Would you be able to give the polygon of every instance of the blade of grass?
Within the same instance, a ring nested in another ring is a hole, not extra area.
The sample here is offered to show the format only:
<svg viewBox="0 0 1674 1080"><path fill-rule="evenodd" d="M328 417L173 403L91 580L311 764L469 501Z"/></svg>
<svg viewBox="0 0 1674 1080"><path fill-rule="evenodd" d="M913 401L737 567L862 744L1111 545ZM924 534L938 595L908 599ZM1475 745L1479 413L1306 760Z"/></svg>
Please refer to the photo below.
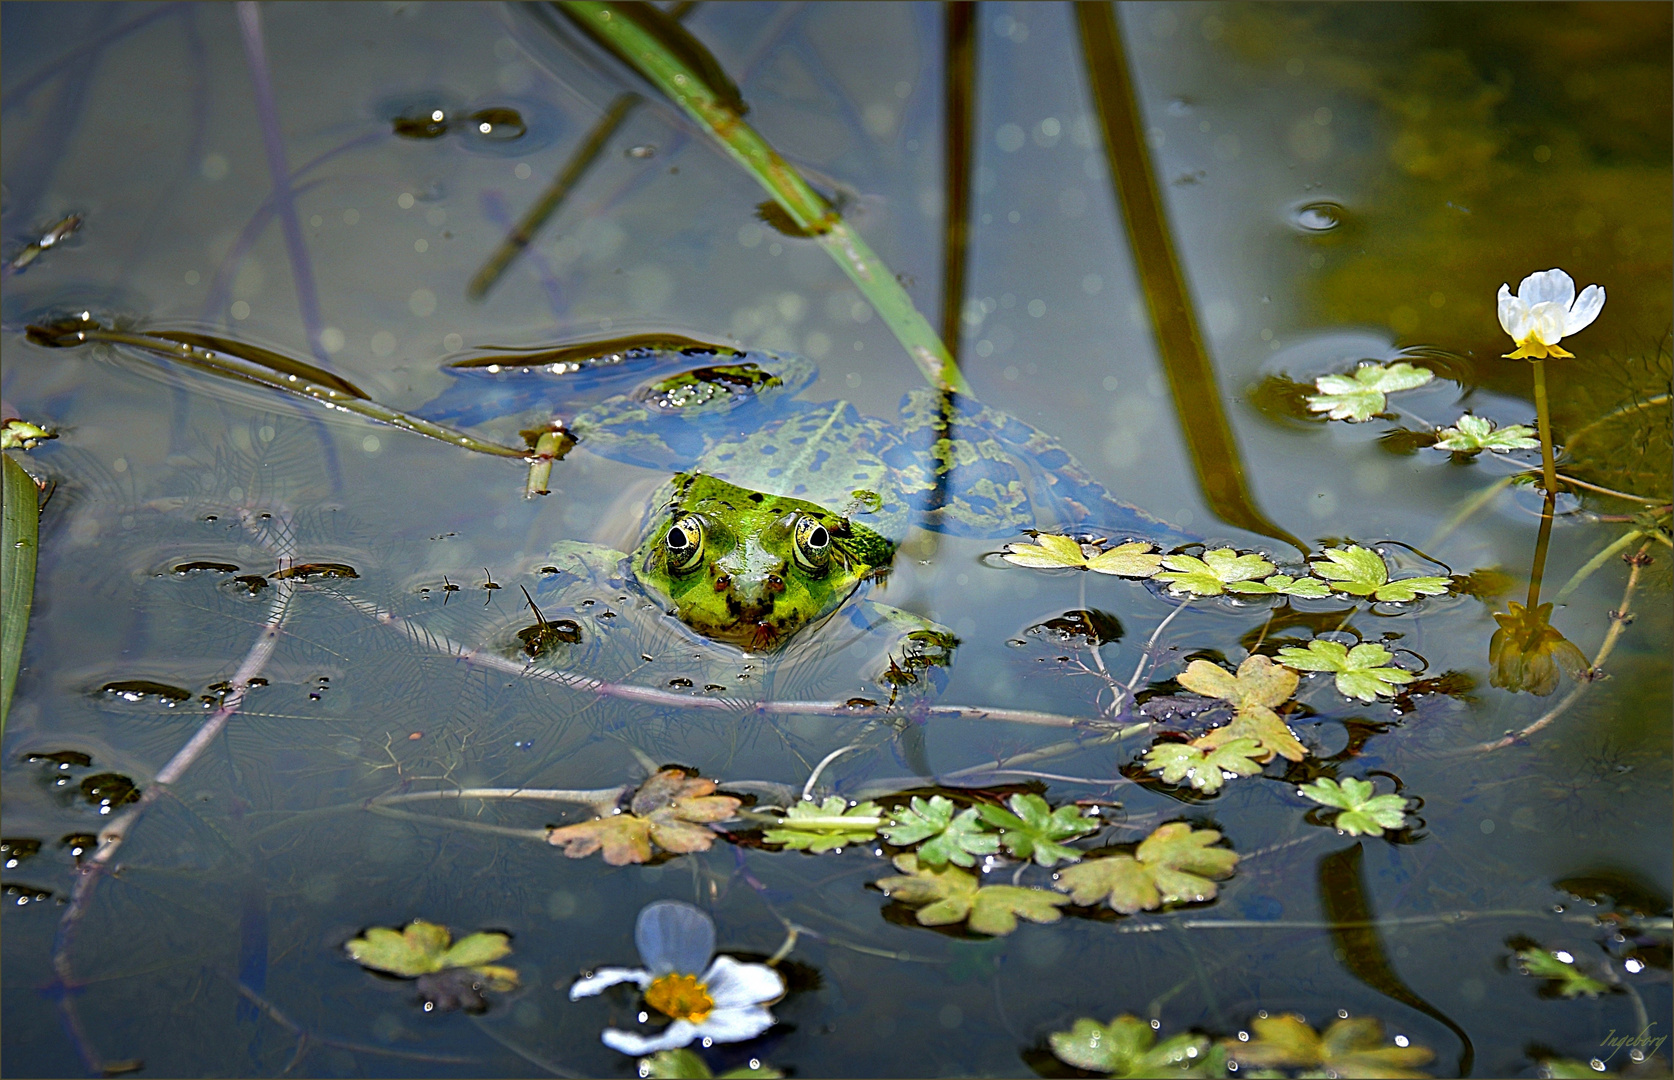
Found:
<svg viewBox="0 0 1674 1080"><path fill-rule="evenodd" d="M1269 520L1256 504L1247 482L1241 456L1224 411L1215 372L1202 340L1155 179L1113 5L1092 2L1074 4L1079 25L1085 68L1100 120L1109 167L1145 294L1157 343L1180 424L1203 495L1216 515L1227 523L1309 550L1298 538Z"/></svg>
<svg viewBox="0 0 1674 1080"><path fill-rule="evenodd" d="M714 62L704 51L704 65L690 65L663 41L669 26L689 42L687 48L703 48L662 12L649 5L622 5L592 0L564 0L561 9L676 103L764 188L795 225L831 255L888 326L933 387L969 393L968 387L942 340L914 304L893 273L831 205L743 119L742 112L702 76L697 68Z"/></svg>
<svg viewBox="0 0 1674 1080"><path fill-rule="evenodd" d="M18 670L31 607L36 568L39 514L39 490L24 469L9 455L0 455L3 460L3 496L3 516L0 520L0 579L5 584L0 593L0 735L3 735Z"/></svg>

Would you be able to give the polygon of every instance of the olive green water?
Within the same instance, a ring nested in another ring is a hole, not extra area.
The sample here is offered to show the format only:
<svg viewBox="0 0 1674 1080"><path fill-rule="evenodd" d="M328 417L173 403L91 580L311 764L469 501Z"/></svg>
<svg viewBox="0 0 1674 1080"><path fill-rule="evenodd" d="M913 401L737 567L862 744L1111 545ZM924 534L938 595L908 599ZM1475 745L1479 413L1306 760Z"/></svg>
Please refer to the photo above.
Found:
<svg viewBox="0 0 1674 1080"><path fill-rule="evenodd" d="M714 915L722 950L767 957L798 927L777 1028L713 1067L755 1058L802 1076L1054 1073L1047 1034L1124 1012L1220 1038L1246 1030L1256 1012L1373 1016L1457 1073L1468 1036L1476 1075L1535 1075L1537 1057L1633 1064L1610 1037L1668 1035L1670 847L1669 547L1647 532L1631 612L1599 680L1524 744L1475 751L1566 700L1492 686L1493 614L1524 600L1541 507L1534 489L1503 490L1449 528L1475 495L1539 457L1466 461L1377 438L1476 414L1533 425L1532 381L1495 319L1494 290L1552 266L1609 291L1603 314L1547 366L1565 475L1623 494L1559 499L1542 599L1669 496L1670 29L1668 5L1131 5L1118 12L1161 199L1253 499L1267 518L1312 545L1383 544L1402 575L1500 571L1500 584L1400 608L1347 601L1193 602L1159 634L1158 691L1195 657L1237 662L1322 634L1382 641L1437 685L1396 705L1346 700L1313 675L1290 722L1313 755L1195 796L1130 767L1153 742L998 721L692 708L604 696L461 661L366 617L377 606L470 647L501 645L532 620L520 600L558 539L627 545L658 474L577 451L553 468L550 496L524 501L522 467L120 350L38 348L24 325L81 309L126 326L192 329L285 352L342 374L383 404L415 411L457 382L440 365L456 352L658 331L810 357L822 372L806 396L889 418L922 377L828 255L757 220L761 189L663 102L634 111L554 219L480 304L466 284L623 88L645 89L513 9L459 5L262 6L261 20L294 210L274 200L261 119L233 7L5 6L4 258L72 212L83 228L4 280L4 408L61 433L19 460L58 485L44 512L35 608L4 740L3 1066L8 1075L76 1075L89 1057L162 1075L632 1075L598 1030L633 1022L631 996L570 1003L566 988L584 969L634 962L633 915L653 899L684 898ZM1180 432L1206 405L1172 398L1119 212L1070 8L989 3L976 13L971 222L959 360L978 397L1056 436L1116 495L1207 541L1295 563L1296 551L1216 520ZM379 796L466 787L602 788L642 780L645 761L799 789L822 757L854 743L819 779L839 795L1032 780L1050 803L1115 802L1097 845L1132 843L1172 819L1220 830L1243 859L1213 902L1124 917L1088 909L999 938L933 932L867 884L896 871L866 843L818 855L719 840L708 851L618 868L505 832L585 819L579 806L483 800L367 808ZM702 5L685 22L741 86L755 128L829 194L938 326L944 229L942 13L926 5ZM1030 629L1074 609L1107 611L1123 631L1097 658L1124 678L1175 603L1132 580L1003 567L994 541L911 534L879 600L945 625L962 640L939 694L923 679L909 699L1097 718L1111 696L1085 640ZM244 664L269 618L279 559L354 568L298 586L260 687L132 832L53 963L78 864L64 838L99 832L116 774L143 789L213 710L198 700ZM344 956L351 937L415 919L510 933L521 984L478 1017L423 1012L411 984L375 977ZM1299 419L1278 377L1306 383L1366 359L1428 362L1440 378L1391 401L1401 418L1354 425ZM1403 833L1354 839L1322 824L1296 785L1319 776L1369 778L1414 800ZM868 675L826 658L744 661L724 673L739 700L841 700ZM1553 625L1592 658L1622 603L1630 566L1612 557L1556 608ZM392 117L515 108L522 137L396 138ZM1612 988L1600 997L1556 998L1510 958L1528 942L1569 953ZM667 688L663 660L574 651L567 671ZM1000 775L948 776L1079 736L1088 742ZM102 687L141 680L190 692L186 701Z"/></svg>

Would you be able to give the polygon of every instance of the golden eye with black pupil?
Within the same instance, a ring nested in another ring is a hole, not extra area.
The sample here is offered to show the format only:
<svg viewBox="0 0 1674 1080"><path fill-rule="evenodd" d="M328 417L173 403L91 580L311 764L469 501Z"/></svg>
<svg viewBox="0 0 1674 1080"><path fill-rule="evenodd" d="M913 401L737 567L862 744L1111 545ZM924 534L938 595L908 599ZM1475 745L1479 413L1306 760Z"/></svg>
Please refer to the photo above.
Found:
<svg viewBox="0 0 1674 1080"><path fill-rule="evenodd" d="M816 573L825 571L829 565L831 550L831 536L825 526L811 517L801 516L796 520L794 551L796 562L803 570Z"/></svg>
<svg viewBox="0 0 1674 1080"><path fill-rule="evenodd" d="M665 538L668 570L678 573L689 572L699 566L704 546L704 531L702 519L694 515L689 515L676 521L670 528Z"/></svg>

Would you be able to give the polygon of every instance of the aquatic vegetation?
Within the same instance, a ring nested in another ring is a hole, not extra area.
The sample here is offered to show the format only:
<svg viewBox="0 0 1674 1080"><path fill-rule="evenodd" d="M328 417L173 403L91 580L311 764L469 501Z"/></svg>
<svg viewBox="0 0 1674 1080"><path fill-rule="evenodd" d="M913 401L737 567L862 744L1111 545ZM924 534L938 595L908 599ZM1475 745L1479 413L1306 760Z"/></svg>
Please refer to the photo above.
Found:
<svg viewBox="0 0 1674 1080"><path fill-rule="evenodd" d="M1305 648L1286 646L1279 650L1279 661L1296 670L1334 673L1336 690L1345 696L1371 703L1381 696L1395 696L1397 687L1417 679L1415 673L1390 665L1393 655L1381 644L1364 642L1351 648L1338 642L1315 638Z"/></svg>
<svg viewBox="0 0 1674 1080"><path fill-rule="evenodd" d="M1519 968L1525 975L1546 980L1553 993L1564 998L1596 997L1611 990L1610 986L1587 974L1579 967L1573 954L1564 950L1550 950L1538 947L1528 947L1517 950L1514 955Z"/></svg>
<svg viewBox="0 0 1674 1080"><path fill-rule="evenodd" d="M1558 630L1551 626L1552 601L1530 609L1514 601L1508 603L1508 611L1493 614L1499 626L1490 640L1489 658L1492 665L1491 686L1547 697L1557 689L1560 671L1574 679L1582 679L1589 666L1586 656Z"/></svg>
<svg viewBox="0 0 1674 1080"><path fill-rule="evenodd" d="M1240 739L1255 738L1266 755L1254 760L1265 761L1277 754L1291 761L1300 761L1307 752L1274 709L1293 695L1299 683L1299 675L1262 655L1251 655L1241 663L1236 675L1229 675L1220 666L1204 660L1194 660L1178 678L1180 685L1188 690L1227 702L1235 708L1234 717L1230 722L1199 737L1192 745L1207 750L1220 748Z"/></svg>
<svg viewBox="0 0 1674 1080"><path fill-rule="evenodd" d="M617 866L648 861L652 856L652 845L675 854L708 850L717 836L709 825L732 818L742 804L738 798L713 794L717 787L712 780L691 777L679 769L665 769L649 777L632 796L627 809L594 820L552 829L547 836L548 843L561 847L569 858L582 858L602 850L604 861Z"/></svg>
<svg viewBox="0 0 1674 1080"><path fill-rule="evenodd" d="M639 1062L639 1076L653 1080L750 1080L755 1077L761 1080L776 1080L784 1075L781 1071L754 1061L750 1064L715 1074L696 1053L686 1049L660 1050Z"/></svg>
<svg viewBox="0 0 1674 1080"><path fill-rule="evenodd" d="M1098 831L1102 824L1087 817L1081 807L1068 805L1052 809L1043 798L1032 793L1019 793L1006 800L1009 809L981 803L976 809L987 824L1001 831L1001 843L1008 852L1020 859L1030 859L1042 866L1050 867L1061 861L1079 861L1083 853L1066 846L1060 842Z"/></svg>
<svg viewBox="0 0 1674 1080"><path fill-rule="evenodd" d="M1261 772L1263 762L1272 756L1273 751L1264 748L1258 738L1244 736L1203 744L1197 741L1189 743L1161 742L1151 748L1141 760L1145 770L1156 772L1168 783L1177 783L1184 780L1197 790L1211 794L1219 790L1230 777L1255 775Z"/></svg>
<svg viewBox="0 0 1674 1080"><path fill-rule="evenodd" d="M1070 568L1123 577L1144 578L1153 576L1162 565L1163 557L1153 553L1153 545L1141 542L1129 542L1105 549L1101 543L1079 541L1074 538L1046 533L1036 534L1034 544L1015 542L1006 545L1001 555L1006 561L1020 566L1043 569Z"/></svg>
<svg viewBox="0 0 1674 1080"><path fill-rule="evenodd" d="M1066 892L1077 905L1089 906L1104 903L1123 915L1154 909L1166 904L1203 902L1217 896L1216 882L1231 877L1240 858L1232 849L1217 846L1222 833L1211 829L1195 829L1183 822L1172 822L1159 827L1138 844L1133 854L1115 854L1092 858L1059 872L1053 887Z"/></svg>
<svg viewBox="0 0 1674 1080"><path fill-rule="evenodd" d="M608 1046L625 1054L642 1055L685 1047L694 1041L741 1042L762 1034L776 1022L767 1007L785 994L785 980L773 968L714 953L715 927L708 914L687 903L666 900L653 903L639 911L634 935L644 969L602 967L571 984L570 1000L593 996L616 984L632 983L640 988L645 1003L672 1022L653 1036L606 1027L600 1038Z"/></svg>
<svg viewBox="0 0 1674 1080"><path fill-rule="evenodd" d="M852 805L840 796L832 795L821 802L805 799L789 807L763 834L764 841L791 849L818 852L841 850L845 846L872 840L887 819L876 802L867 801Z"/></svg>
<svg viewBox="0 0 1674 1080"><path fill-rule="evenodd" d="M1321 393L1307 397L1308 410L1325 414L1330 419L1358 423L1368 421L1385 410L1387 394L1427 385L1434 377L1432 370L1401 361L1389 364L1373 362L1362 363L1348 376L1331 374L1317 377L1314 384Z"/></svg>
<svg viewBox="0 0 1674 1080"><path fill-rule="evenodd" d="M1223 1074L1224 1061L1212 1059L1211 1039L1191 1032L1174 1035L1159 1042L1156 1026L1129 1014L1121 1014L1105 1025L1089 1018L1077 1019L1069 1031L1054 1031L1048 1037L1052 1053L1060 1060L1074 1067L1116 1078L1171 1076L1210 1076Z"/></svg>
<svg viewBox="0 0 1674 1080"><path fill-rule="evenodd" d="M1314 802L1341 811L1334 816L1333 826L1340 832L1350 835L1381 836L1386 829L1393 830L1402 828L1405 822L1407 799L1395 794L1375 794L1372 782L1347 777L1340 782L1326 776L1299 787L1299 792Z"/></svg>
<svg viewBox="0 0 1674 1080"><path fill-rule="evenodd" d="M985 831L977 809L973 806L956 812L954 803L944 796L936 795L927 800L914 795L908 806L892 812L891 823L881 829L882 836L895 846L917 845L917 861L927 866L943 866L950 862L967 867L974 865L977 856L990 855L999 850L1000 836Z"/></svg>
<svg viewBox="0 0 1674 1080"><path fill-rule="evenodd" d="M1521 424L1512 424L1499 429L1492 420L1467 413L1460 416L1454 425L1437 430L1437 440L1432 444L1435 448L1463 454L1475 454L1482 451L1505 452L1513 450L1538 448L1539 442L1533 429Z"/></svg>
<svg viewBox="0 0 1674 1080"><path fill-rule="evenodd" d="M1590 285L1577 296L1573 279L1560 268L1528 275L1520 282L1517 294L1513 297L1507 284L1502 284L1496 298L1499 323L1518 347L1505 358L1520 359L1570 358L1575 355L1557 346L1563 338L1577 333L1594 322L1604 306L1606 296L1602 286Z"/></svg>
<svg viewBox="0 0 1674 1080"><path fill-rule="evenodd" d="M1435 576L1422 576L1391 581L1383 557L1376 552L1356 545L1351 545L1345 549L1327 548L1320 553L1325 557L1312 563L1312 572L1331 583L1331 588L1338 592L1390 602L1410 602L1422 595L1445 595L1450 589L1449 579Z"/></svg>
<svg viewBox="0 0 1674 1080"><path fill-rule="evenodd" d="M1038 923L1054 923L1063 916L1059 909L1071 899L1040 888L1005 885L980 885L978 875L951 865L927 866L913 852L894 856L893 864L902 874L881 879L872 884L892 898L908 904L921 905L914 916L924 926L944 926L965 923L972 932L1001 937L1016 930L1019 918Z"/></svg>
<svg viewBox="0 0 1674 1080"><path fill-rule="evenodd" d="M1431 1050L1410 1043L1404 1036L1397 1036L1393 1045L1385 1042L1382 1024L1372 1017L1345 1017L1334 1020L1323 1032L1316 1031L1300 1016L1290 1013L1270 1017L1264 1013L1252 1019L1250 1037L1224 1040L1222 1044L1238 1065L1262 1069L1299 1069L1347 1078L1420 1078L1430 1075L1417 1070L1435 1057Z"/></svg>
<svg viewBox="0 0 1674 1080"><path fill-rule="evenodd" d="M1241 554L1229 548L1204 551L1201 558L1188 555L1169 555L1162 559L1167 570L1152 575L1157 580L1168 583L1169 590L1177 595L1214 596L1229 591L1238 591L1241 584L1263 578L1273 573L1275 566L1258 554Z"/></svg>
<svg viewBox="0 0 1674 1080"><path fill-rule="evenodd" d="M350 958L364 967L400 978L416 979L427 1010L482 1012L487 1006L482 991L506 992L518 988L519 980L516 969L496 963L512 951L507 935L499 932L477 932L455 941L446 927L416 919L403 928L372 927L344 946Z"/></svg>
<svg viewBox="0 0 1674 1080"><path fill-rule="evenodd" d="M14 690L33 599L39 529L39 490L31 476L9 455L0 455L0 480L3 484L3 496L0 500L0 575L5 581L4 597L0 597L0 734L4 731Z"/></svg>

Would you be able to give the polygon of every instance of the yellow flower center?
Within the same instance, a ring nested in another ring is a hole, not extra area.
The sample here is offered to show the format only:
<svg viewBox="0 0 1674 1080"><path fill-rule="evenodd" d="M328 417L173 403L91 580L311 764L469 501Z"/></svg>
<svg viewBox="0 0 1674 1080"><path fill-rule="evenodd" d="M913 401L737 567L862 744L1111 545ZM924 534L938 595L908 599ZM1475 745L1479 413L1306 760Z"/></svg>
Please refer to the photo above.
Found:
<svg viewBox="0 0 1674 1080"><path fill-rule="evenodd" d="M714 1004L705 985L692 975L672 973L655 978L645 993L645 999L652 1007L674 1019L701 1022L712 1011Z"/></svg>

